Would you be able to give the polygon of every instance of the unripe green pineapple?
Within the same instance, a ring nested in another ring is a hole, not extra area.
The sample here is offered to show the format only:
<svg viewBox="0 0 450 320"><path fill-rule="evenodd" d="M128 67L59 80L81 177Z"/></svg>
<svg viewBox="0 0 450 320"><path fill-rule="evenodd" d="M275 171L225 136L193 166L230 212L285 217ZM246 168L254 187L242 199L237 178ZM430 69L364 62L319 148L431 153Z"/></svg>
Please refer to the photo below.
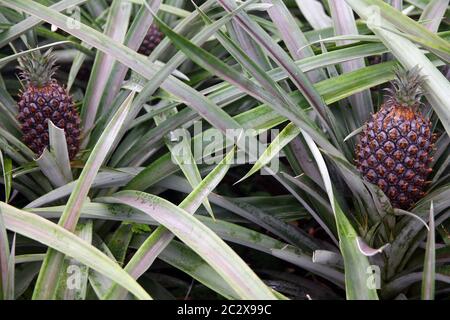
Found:
<svg viewBox="0 0 450 320"><path fill-rule="evenodd" d="M427 177L431 172L430 164L432 160L431 155L435 138L431 131L431 122L423 117L419 109L422 92L420 87L423 80L419 74L419 69L416 67L408 71L400 69L396 70L396 78L392 83L392 88L388 89L389 95L387 100L367 123L360 137L360 142L356 148L356 162L357 168L367 180L377 185L388 197L395 208L407 209L424 196Z"/></svg>
<svg viewBox="0 0 450 320"><path fill-rule="evenodd" d="M78 152L80 141L80 119L71 97L65 88L58 83L53 77L57 67L55 65L56 57L50 50L43 54L37 51L31 53L18 59L22 65L18 68L21 70L20 76L25 81L25 89L19 96L20 99L18 103L19 109L18 119L21 124L21 128L23 133L23 140L27 146L39 156L40 156L49 143L48 124L49 119L58 127L65 130L66 140L70 159L72 160Z"/></svg>
<svg viewBox="0 0 450 320"><path fill-rule="evenodd" d="M149 29L141 45L138 50L139 53L147 56L151 54L151 53L162 40L164 36L164 35L155 24L152 24Z"/></svg>

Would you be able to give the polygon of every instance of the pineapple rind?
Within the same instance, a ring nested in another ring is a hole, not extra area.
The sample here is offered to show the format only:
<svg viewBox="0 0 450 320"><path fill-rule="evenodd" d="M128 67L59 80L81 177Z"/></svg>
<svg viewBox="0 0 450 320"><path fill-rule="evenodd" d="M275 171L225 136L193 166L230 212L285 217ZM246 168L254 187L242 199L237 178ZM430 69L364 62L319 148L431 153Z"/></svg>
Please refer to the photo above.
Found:
<svg viewBox="0 0 450 320"><path fill-rule="evenodd" d="M420 87L423 80L418 73L418 68L408 71L396 70L396 78L392 83L393 88L387 90L391 94L379 110L366 124L360 137L360 141L356 148L356 167L368 181L377 185L388 197L395 208L407 209L424 196L428 177L432 170L430 166L432 159L431 155L435 138L431 131L431 122L423 117L418 108L422 94Z"/></svg>

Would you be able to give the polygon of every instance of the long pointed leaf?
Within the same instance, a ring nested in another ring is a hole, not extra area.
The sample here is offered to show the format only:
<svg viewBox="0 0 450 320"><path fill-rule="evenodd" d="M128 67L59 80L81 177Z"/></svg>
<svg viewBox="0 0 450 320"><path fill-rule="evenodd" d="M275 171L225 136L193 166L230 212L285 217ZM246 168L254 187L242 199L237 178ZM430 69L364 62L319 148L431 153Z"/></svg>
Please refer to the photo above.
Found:
<svg viewBox="0 0 450 320"><path fill-rule="evenodd" d="M319 150L311 138L303 133L306 141L317 163L323 179L329 198L332 207L335 214L336 223L338 231L341 251L344 260L346 284L346 293L347 299L353 300L354 299L377 300L378 298L375 288L368 285L368 275L367 270L370 269L368 259L360 251L357 244L357 236L353 227L343 212L339 204L335 198L331 181L326 164Z"/></svg>
<svg viewBox="0 0 450 320"><path fill-rule="evenodd" d="M116 113L93 149L85 166L68 201L64 211L59 221L59 225L73 232L75 230L79 217L81 208L85 200L91 186L100 167L107 155L128 114L134 94L130 94L123 104ZM48 299L53 298L56 292L56 287L61 271L61 267L64 259L64 255L52 249L49 249L41 269L34 292L33 299Z"/></svg>
<svg viewBox="0 0 450 320"><path fill-rule="evenodd" d="M6 227L10 230L42 243L74 258L86 265L106 275L111 279L117 282L141 299L150 299L150 297L137 283L134 279L125 272L115 263L97 249L65 229L49 221L34 214L23 211L15 208L0 201L0 209L3 214Z"/></svg>
<svg viewBox="0 0 450 320"><path fill-rule="evenodd" d="M422 300L433 300L435 292L435 254L436 256L435 247L435 235L434 214L433 201L431 201L429 217L429 225L428 236L426 245L426 249L422 282Z"/></svg>
<svg viewBox="0 0 450 320"><path fill-rule="evenodd" d="M157 257L159 255L175 236L163 226L159 226L146 240L128 263L124 270L130 273L133 277L137 278L143 274L151 265ZM235 150L233 148L225 157L192 192L179 206L187 212L193 214L208 195L217 185L222 179L227 172L229 168L233 158ZM120 297L120 293L114 285L106 295L107 299Z"/></svg>
<svg viewBox="0 0 450 320"><path fill-rule="evenodd" d="M385 28L396 30L394 27L405 28L404 33L411 32L424 39L431 39L437 43L444 43L450 54L450 44L446 41L415 22L383 2L379 0L346 0L349 5L363 18L370 21L368 25L390 50L395 57L408 69L411 69L418 65L420 68L420 75L425 78L423 86L428 100L431 104L439 117L447 133L450 134L450 100L447 93L450 92L450 85L448 81L442 74L430 61L410 40L395 33L386 30ZM373 10L378 7L381 10Z"/></svg>
<svg viewBox="0 0 450 320"><path fill-rule="evenodd" d="M184 210L161 198L143 192L131 191L122 191L112 197L111 201L128 205L144 212L165 226L197 253L215 269L230 285L242 299L275 299L274 295L268 288L241 259L241 258L212 231Z"/></svg>

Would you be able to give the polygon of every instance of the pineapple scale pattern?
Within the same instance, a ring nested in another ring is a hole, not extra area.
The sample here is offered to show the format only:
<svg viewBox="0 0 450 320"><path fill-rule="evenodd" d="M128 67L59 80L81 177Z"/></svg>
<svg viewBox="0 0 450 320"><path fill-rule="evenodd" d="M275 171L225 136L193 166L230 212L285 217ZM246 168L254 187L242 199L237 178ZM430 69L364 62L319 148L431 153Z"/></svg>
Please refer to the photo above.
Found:
<svg viewBox="0 0 450 320"><path fill-rule="evenodd" d="M164 35L155 24L152 24L149 29L141 45L138 50L139 53L147 56L151 54L152 52L156 47L162 40L164 36Z"/></svg>
<svg viewBox="0 0 450 320"><path fill-rule="evenodd" d="M359 171L372 183L376 184L390 199L393 206L398 208L407 209L423 196L427 177L432 170L429 166L432 159L431 154L435 137L431 133L430 127L431 123L423 118L421 114L415 113L410 109L393 106L389 107L382 107L367 124L361 136L361 140L356 149L356 164Z"/></svg>
<svg viewBox="0 0 450 320"><path fill-rule="evenodd" d="M72 160L78 154L80 138L80 119L75 108L71 97L63 87L53 80L47 86L41 87L28 86L21 95L18 103L19 109L18 119L21 124L23 135L23 139L26 145L39 156L40 156L49 143L48 122L50 120L58 127L65 130L67 146L68 146L69 158Z"/></svg>

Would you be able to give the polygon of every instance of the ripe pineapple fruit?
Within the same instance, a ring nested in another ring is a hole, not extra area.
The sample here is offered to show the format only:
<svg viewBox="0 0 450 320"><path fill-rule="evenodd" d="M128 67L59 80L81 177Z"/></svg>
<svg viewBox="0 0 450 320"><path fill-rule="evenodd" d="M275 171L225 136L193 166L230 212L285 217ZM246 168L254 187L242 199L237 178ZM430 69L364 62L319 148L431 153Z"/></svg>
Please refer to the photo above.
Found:
<svg viewBox="0 0 450 320"><path fill-rule="evenodd" d="M66 140L70 159L72 160L78 152L80 141L80 119L71 97L65 88L58 83L53 77L57 67L55 65L56 59L54 54L50 50L43 54L37 51L31 53L20 58L20 75L25 83L25 89L20 93L18 102L19 110L18 119L21 124L21 128L23 133L23 140L27 146L39 156L49 144L48 123L49 119L58 127L65 130Z"/></svg>
<svg viewBox="0 0 450 320"><path fill-rule="evenodd" d="M147 56L151 54L151 53L162 40L164 36L164 35L155 24L152 24L149 29L141 45L138 50L139 53Z"/></svg>
<svg viewBox="0 0 450 320"><path fill-rule="evenodd" d="M435 136L431 132L431 122L423 117L419 111L420 101L422 94L420 87L423 80L419 74L419 68L416 67L408 71L400 69L395 70L396 78L392 83L392 88L386 90L390 93L386 101L367 123L360 137L360 142L356 148L356 162L357 168L367 180L377 185L388 197L395 208L407 209L424 196L427 176L431 173L430 163L433 159L430 155L434 146Z"/></svg>

